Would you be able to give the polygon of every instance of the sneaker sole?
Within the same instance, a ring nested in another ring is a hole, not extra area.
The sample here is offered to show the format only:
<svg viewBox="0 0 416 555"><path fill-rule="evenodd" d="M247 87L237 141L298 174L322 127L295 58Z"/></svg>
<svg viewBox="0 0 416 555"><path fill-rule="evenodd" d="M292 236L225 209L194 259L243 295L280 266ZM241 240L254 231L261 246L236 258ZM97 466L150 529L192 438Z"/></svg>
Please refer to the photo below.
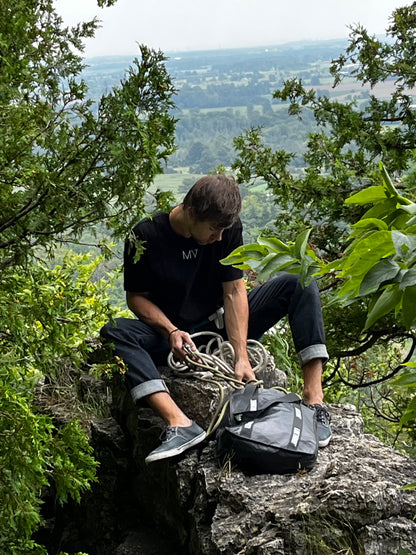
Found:
<svg viewBox="0 0 416 555"><path fill-rule="evenodd" d="M191 440L186 443L182 445L165 452L157 453L153 455L151 454L145 459L145 463L147 464L155 461L173 457L182 453L192 447L198 444L204 440L206 436L206 432L204 430L203 432Z"/></svg>
<svg viewBox="0 0 416 555"><path fill-rule="evenodd" d="M318 447L321 448L325 447L329 444L332 437L332 435L327 438L318 442Z"/></svg>

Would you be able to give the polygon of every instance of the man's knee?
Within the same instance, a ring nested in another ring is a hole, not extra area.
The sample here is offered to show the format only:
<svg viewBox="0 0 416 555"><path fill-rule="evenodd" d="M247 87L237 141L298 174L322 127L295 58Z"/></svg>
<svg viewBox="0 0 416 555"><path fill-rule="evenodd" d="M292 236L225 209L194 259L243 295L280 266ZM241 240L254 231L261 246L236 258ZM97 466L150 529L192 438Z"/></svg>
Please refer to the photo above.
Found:
<svg viewBox="0 0 416 555"><path fill-rule="evenodd" d="M119 337L124 334L128 325L126 326L125 320L131 320L124 318L117 318L114 320L110 321L103 326L100 331L100 336L107 341L111 341Z"/></svg>
<svg viewBox="0 0 416 555"><path fill-rule="evenodd" d="M103 339L108 340L111 338L115 327L115 323L112 321L110 321L103 326L100 331L100 335Z"/></svg>
<svg viewBox="0 0 416 555"><path fill-rule="evenodd" d="M280 274L275 278L272 279L278 282L283 283L292 288L295 289L300 282L300 277L298 274L294 274L286 272L283 272Z"/></svg>
<svg viewBox="0 0 416 555"><path fill-rule="evenodd" d="M283 287L287 291L291 293L297 292L306 291L313 294L319 293L319 292L316 280L314 279L306 286L301 283L300 274L293 274L284 272L275 278L272 279L272 281L276 280L276 289Z"/></svg>
<svg viewBox="0 0 416 555"><path fill-rule="evenodd" d="M300 285L300 279L299 275L283 272L271 279L268 283L273 296L278 296L289 297L294 294L294 293Z"/></svg>

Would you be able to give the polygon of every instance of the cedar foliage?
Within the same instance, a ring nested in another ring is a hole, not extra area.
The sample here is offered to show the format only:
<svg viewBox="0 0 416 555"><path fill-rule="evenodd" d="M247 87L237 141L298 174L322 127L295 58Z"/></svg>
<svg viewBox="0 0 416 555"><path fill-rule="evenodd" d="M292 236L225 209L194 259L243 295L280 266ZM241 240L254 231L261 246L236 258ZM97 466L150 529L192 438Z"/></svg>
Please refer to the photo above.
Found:
<svg viewBox="0 0 416 555"><path fill-rule="evenodd" d="M100 223L106 226L109 238L124 235L130 227L130 218L136 219L143 211L143 195L173 149L175 121L170 113L174 88L165 68L163 54L140 45L139 54L118 86L95 102L87 98L87 86L81 78L83 40L93 36L98 24L95 20L67 29L54 10L52 0L0 0L0 251L0 350L2 362L0 370L0 552L16 554L45 551L31 539L41 520L41 490L46 486L54 485L58 501L64 502L70 497L77 501L95 479L96 467L86 433L81 424L74 420L57 429L52 416L38 412L35 393L39 385L57 381L63 366L82 369L88 349L85 339L95 333L111 316L107 293L108 280L94 277L99 260L68 252L61 263L51 269L48 259L60 245L79 241L82 233ZM106 254L112 245L103 241L99 245ZM164 195L156 193L156 201L164 203ZM101 0L100 5L109 5L114 2Z"/></svg>

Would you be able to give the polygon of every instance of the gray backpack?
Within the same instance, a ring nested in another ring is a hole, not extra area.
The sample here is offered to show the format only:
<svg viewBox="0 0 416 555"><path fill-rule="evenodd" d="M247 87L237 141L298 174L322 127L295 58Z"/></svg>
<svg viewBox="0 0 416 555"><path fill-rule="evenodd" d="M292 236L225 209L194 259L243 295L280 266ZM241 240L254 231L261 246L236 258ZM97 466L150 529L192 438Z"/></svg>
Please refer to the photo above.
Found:
<svg viewBox="0 0 416 555"><path fill-rule="evenodd" d="M228 459L249 474L285 474L311 469L317 460L318 446L315 412L303 404L299 396L293 393L288 394L276 389L265 389L253 384L248 384L245 388L236 390L231 393L228 409L216 434L216 450L221 463Z"/></svg>

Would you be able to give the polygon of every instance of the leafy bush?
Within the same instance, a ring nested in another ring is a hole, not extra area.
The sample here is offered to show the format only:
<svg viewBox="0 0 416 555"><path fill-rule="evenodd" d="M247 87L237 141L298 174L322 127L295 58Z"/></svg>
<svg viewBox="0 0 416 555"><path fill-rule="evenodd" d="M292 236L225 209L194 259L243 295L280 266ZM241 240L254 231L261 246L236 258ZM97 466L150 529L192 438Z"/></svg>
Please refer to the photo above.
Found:
<svg viewBox="0 0 416 555"><path fill-rule="evenodd" d="M53 482L61 502L71 497L76 500L95 478L96 467L84 430L74 421L57 430L51 417L36 411L36 384L57 381L63 365L80 370L89 348L85 340L95 333L111 315L106 291L107 279L94 280L94 273L100 260L91 261L88 256L67 254L61 263L50 269L44 261L62 244L78 243L82 234L100 223L114 236L124 236L134 219L144 212L143 195L174 148L173 85L164 65L164 55L141 45L139 59L135 59L120 83L96 102L88 99L86 83L80 76L84 66L81 55L84 40L93 36L98 25L97 19L67 28L55 11L52 0L12 0L1 3L0 34L0 110L5 133L0 134L0 353L2 363L0 367L0 551L6 553L43 552L30 538L40 521L41 489ZM158 192L154 195L162 205L170 195ZM100 6L113 5L115 0L97 0ZM103 241L97 244L104 253L109 246Z"/></svg>
<svg viewBox="0 0 416 555"><path fill-rule="evenodd" d="M7 327L3 326L2 345L8 354L4 361L0 376L7 375L9 382L14 375L16 387L23 374L26 380L32 376L35 380L39 378L39 374L53 377L64 357L68 357L73 365L79 367L85 354L89 348L84 339L96 333L108 318L110 307L106 292L109 282L104 277L94 282L94 274L102 260L102 256L92 260L90 254L76 255L69 250L61 264L51 268L40 262L19 272L13 271L6 272L7 278L0 286L2 293L0 301L0 310L3 322L7 322Z"/></svg>
<svg viewBox="0 0 416 555"><path fill-rule="evenodd" d="M109 282L106 277L94 282L94 274L102 259L91 260L90 255L77 255L68 251L61 265L50 268L40 263L18 273L11 270L3 273L4 280L0 285L0 318L2 325L0 344L2 363L0 370L0 475L0 551L6 553L27 553L37 548L30 538L41 521L41 493L43 488L53 484L59 501L64 502L70 497L77 501L95 478L96 463L85 431L77 421L70 421L64 426L57 429L51 416L37 412L36 385L46 377L49 381L57 380L63 366L81 369L89 349L86 339L97 334L102 324L113 316L106 293ZM75 406L70 406L69 412L75 413Z"/></svg>
<svg viewBox="0 0 416 555"><path fill-rule="evenodd" d="M41 522L41 490L53 482L56 488L58 501L65 502L69 496L79 502L82 492L89 489L92 481L96 480L95 472L97 464L93 458L86 434L77 422L71 422L61 429L56 430L51 417L34 412L31 398L15 391L6 385L0 385L0 412L2 417L0 421L0 465L1 469L0 492L0 549L2 553L25 554L32 552L43 552L41 546L37 546L31 539L33 533Z"/></svg>
<svg viewBox="0 0 416 555"><path fill-rule="evenodd" d="M352 227L347 248L339 258L329 263L319 257L307 242L311 230L303 231L295 241L286 244L276 238L260 237L258 242L238 248L221 262L256 272L259 279L266 279L277 272L282 271L299 274L304 285L314 278L323 278L332 285L324 294L324 310L333 307L337 313L333 331L338 339L344 320L349 348L344 352L330 352L334 358L332 376L326 380L335 384L336 380L352 389L366 389L370 404L378 417L390 422L389 431L396 441L399 431L406 435L403 445L409 453L413 452L412 444L406 447L406 438L414 441L415 432L416 402L414 391L416 384L415 363L411 361L416 345L416 315L414 310L416 299L416 204L400 194L381 164L381 179L379 183L355 193L346 200L347 204L372 205ZM355 312L355 328L347 319L352 307ZM407 386L406 404L398 386ZM390 383L387 389L385 383L400 373L401 377ZM352 348L353 334L356 334L357 348Z"/></svg>

